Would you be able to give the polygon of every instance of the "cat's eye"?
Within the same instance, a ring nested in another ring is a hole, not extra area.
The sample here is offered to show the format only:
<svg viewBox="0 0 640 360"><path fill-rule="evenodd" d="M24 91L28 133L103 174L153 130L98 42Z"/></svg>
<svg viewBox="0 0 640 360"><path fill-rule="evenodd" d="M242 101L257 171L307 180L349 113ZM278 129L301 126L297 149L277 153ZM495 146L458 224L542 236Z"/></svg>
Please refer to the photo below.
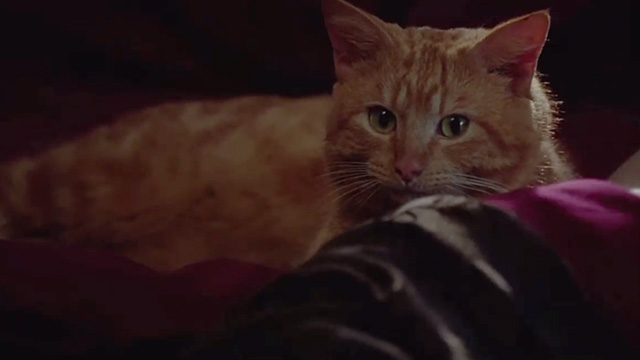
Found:
<svg viewBox="0 0 640 360"><path fill-rule="evenodd" d="M395 115L389 110L381 106L373 106L368 109L368 117L370 126L377 132L384 134L389 134L395 130L397 121Z"/></svg>
<svg viewBox="0 0 640 360"><path fill-rule="evenodd" d="M453 114L445 117L440 121L438 129L439 134L447 138L453 138L458 137L465 133L469 126L470 120L466 117L462 115L457 114Z"/></svg>

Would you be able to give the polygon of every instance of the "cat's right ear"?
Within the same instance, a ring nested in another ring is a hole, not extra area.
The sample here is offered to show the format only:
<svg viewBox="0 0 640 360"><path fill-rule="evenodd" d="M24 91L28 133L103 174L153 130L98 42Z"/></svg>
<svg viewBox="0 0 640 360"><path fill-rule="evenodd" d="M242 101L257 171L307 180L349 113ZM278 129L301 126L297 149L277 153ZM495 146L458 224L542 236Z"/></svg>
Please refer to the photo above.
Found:
<svg viewBox="0 0 640 360"><path fill-rule="evenodd" d="M530 90L533 77L535 73L539 56L546 41L550 23L549 11L544 10L513 19L497 26L483 39L475 46L474 53L478 56L489 71L504 74L512 79L512 87L517 95L531 98Z"/></svg>
<svg viewBox="0 0 640 360"><path fill-rule="evenodd" d="M322 8L326 26L333 49L334 64L336 75L339 81L348 78L357 71L358 67L364 63L375 60L381 48L387 40L387 35L384 29L385 24L381 19L369 14L342 0L322 0Z"/></svg>

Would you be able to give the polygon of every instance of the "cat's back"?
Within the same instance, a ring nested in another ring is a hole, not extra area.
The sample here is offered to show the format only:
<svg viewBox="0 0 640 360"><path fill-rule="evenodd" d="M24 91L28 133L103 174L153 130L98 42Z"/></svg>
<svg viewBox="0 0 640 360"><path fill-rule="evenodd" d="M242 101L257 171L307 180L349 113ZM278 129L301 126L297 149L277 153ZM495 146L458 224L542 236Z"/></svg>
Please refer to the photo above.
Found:
<svg viewBox="0 0 640 360"><path fill-rule="evenodd" d="M180 102L165 104L126 114L109 125L101 127L84 136L39 155L5 164L0 171L0 213L4 213L4 235L13 237L52 234L68 241L122 248L123 252L151 265L175 267L190 262L189 258L218 254L243 257L252 246L260 251L262 247L241 243L249 238L270 237L273 244L266 241L264 251L274 251L276 233L280 232L290 237L301 236L296 225L291 225L291 220L321 200L325 187L322 145L331 99L325 96L295 99L270 96L253 96L223 100ZM174 252L173 264L167 265L168 252ZM321 205L315 213L325 211Z"/></svg>

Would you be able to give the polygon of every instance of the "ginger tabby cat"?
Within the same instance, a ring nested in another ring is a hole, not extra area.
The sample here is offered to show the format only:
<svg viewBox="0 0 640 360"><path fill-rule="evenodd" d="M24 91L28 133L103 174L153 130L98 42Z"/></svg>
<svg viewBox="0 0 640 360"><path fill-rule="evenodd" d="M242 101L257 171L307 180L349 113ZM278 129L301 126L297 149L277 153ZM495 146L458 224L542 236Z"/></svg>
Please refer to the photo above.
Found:
<svg viewBox="0 0 640 360"><path fill-rule="evenodd" d="M536 74L537 61L546 40L550 19L547 12L538 12L509 21L491 29L464 29L403 28L387 23L341 0L324 0L322 9L333 48L337 80L331 96L292 99L268 96L167 104L131 113L80 138L34 157L18 159L0 167L0 238L44 237L92 247L108 248L159 270L170 270L212 257L227 257L279 267L296 266L310 257L330 236L374 216L382 215L408 200L428 193L451 192L475 196L561 180L572 176L554 144L554 105Z"/></svg>

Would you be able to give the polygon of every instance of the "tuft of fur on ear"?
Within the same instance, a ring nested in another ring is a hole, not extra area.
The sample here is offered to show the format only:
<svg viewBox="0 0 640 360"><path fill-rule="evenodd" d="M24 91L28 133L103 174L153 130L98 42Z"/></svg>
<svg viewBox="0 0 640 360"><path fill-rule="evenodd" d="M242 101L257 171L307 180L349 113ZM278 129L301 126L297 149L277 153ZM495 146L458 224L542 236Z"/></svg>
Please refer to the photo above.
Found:
<svg viewBox="0 0 640 360"><path fill-rule="evenodd" d="M537 68L537 63L547 37L550 24L550 16L548 10L544 10L510 20L497 26L474 47L473 51L488 71L502 74L511 78L513 90L518 96L531 98L531 84Z"/></svg>
<svg viewBox="0 0 640 360"><path fill-rule="evenodd" d="M342 0L323 0L322 7L326 27L333 49L335 71L339 82L355 73L357 65L376 58L379 50L384 45L388 38L384 29L385 25L384 21Z"/></svg>

